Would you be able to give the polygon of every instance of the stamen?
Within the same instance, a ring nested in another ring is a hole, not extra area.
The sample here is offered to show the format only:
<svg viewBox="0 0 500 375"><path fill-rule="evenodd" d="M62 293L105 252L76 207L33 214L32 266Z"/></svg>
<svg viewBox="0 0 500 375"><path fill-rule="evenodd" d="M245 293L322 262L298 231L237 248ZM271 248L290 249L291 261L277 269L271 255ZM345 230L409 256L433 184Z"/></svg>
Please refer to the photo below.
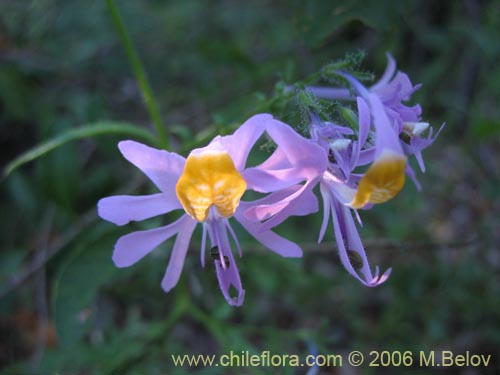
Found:
<svg viewBox="0 0 500 375"><path fill-rule="evenodd" d="M221 259L218 246L213 246L210 250L211 257L215 263L215 261L220 261ZM223 268L227 268L231 265L227 256L223 256L225 267L224 266L222 262L221 265Z"/></svg>

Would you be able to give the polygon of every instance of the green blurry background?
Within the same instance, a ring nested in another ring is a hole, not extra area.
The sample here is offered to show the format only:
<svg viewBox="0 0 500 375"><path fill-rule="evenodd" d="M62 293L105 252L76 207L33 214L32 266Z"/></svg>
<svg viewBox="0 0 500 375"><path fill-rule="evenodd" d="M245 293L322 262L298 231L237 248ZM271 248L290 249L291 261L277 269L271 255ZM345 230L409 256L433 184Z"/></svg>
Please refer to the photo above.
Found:
<svg viewBox="0 0 500 375"><path fill-rule="evenodd" d="M373 266L394 267L389 282L375 289L366 288L349 276L339 263L331 229L321 247L316 244L321 217L289 219L278 231L304 245L304 259L284 259L262 248L242 233L244 256L237 262L247 294L243 308L230 308L220 293L213 267L200 267L198 231L189 252L179 285L168 295L159 286L170 254L171 241L129 269L115 269L110 257L117 237L134 229L156 227L173 219L165 217L120 228L96 218L97 199L119 193L142 194L155 192L154 187L120 155L115 144L125 136L107 135L71 142L16 170L0 182L0 372L11 374L181 374L186 372L219 373L218 368L174 368L170 354L222 354L244 350L307 355L316 348L322 354L377 350L446 351L493 354L493 363L486 369L455 368L436 373L500 373L500 193L500 2L494 0L424 1L222 1L120 1L118 5L124 21L144 65L171 139L171 148L182 153L208 130L226 132L229 125L239 124L262 107L283 119L283 108L265 105L279 83L293 83L315 72L326 64L360 48L368 52L363 67L381 75L386 64L385 51L390 51L413 82L424 84L413 100L423 105L424 119L437 128L444 122L448 123L434 146L424 152L428 173L419 176L424 189L420 194L409 181L397 199L362 214L364 226L360 231ZM103 0L0 0L0 163L2 168L24 151L70 129L100 121L116 120L154 131L123 47ZM345 364L343 368L322 368L319 374L376 373L401 373L403 369L354 369ZM306 373L306 368L229 368L225 373ZM403 371L426 374L434 371L415 367Z"/></svg>

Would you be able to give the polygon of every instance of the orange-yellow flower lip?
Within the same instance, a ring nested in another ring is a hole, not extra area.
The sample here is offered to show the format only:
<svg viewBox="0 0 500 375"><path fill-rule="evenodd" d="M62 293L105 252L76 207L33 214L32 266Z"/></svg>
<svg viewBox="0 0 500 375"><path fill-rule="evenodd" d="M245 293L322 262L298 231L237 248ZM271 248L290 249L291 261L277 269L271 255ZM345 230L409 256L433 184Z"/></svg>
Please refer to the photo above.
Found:
<svg viewBox="0 0 500 375"><path fill-rule="evenodd" d="M354 197L352 201L349 205L356 209L361 208L368 203L383 203L391 199L397 195L403 187L405 180L405 176L406 158L402 155L389 151L385 151L370 167L360 181Z"/></svg>
<svg viewBox="0 0 500 375"><path fill-rule="evenodd" d="M231 217L234 213L238 206L241 198L246 189L247 185L241 174L237 171L231 158L228 152L224 150L206 150L204 151L190 154L187 159L185 165L184 170L176 185L176 194L184 209L190 216L200 222L205 221L208 215L210 207L213 205L221 217Z"/></svg>

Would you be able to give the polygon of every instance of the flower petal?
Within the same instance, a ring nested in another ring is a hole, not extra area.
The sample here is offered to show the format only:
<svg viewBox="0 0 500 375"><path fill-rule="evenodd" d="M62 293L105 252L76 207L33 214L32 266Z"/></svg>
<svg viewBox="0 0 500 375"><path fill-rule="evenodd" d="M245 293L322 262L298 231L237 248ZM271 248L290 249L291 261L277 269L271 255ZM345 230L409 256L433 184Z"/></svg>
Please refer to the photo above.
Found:
<svg viewBox="0 0 500 375"><path fill-rule="evenodd" d="M124 225L132 221L139 221L143 220L167 213L173 210L181 208L180 203L175 195L169 195L162 193L144 196L112 196L101 199L98 203L98 215L105 220L109 221L117 225Z"/></svg>
<svg viewBox="0 0 500 375"><path fill-rule="evenodd" d="M224 246L219 247L222 259L226 256L230 264L225 263L224 267L220 259L214 260L215 267L218 280L221 291L228 303L233 306L242 306L245 294L245 290L243 289L236 262L229 245L229 241L226 227L222 232ZM231 298L231 286L237 291L237 296Z"/></svg>
<svg viewBox="0 0 500 375"><path fill-rule="evenodd" d="M283 152L292 165L296 167L298 173L304 177L311 178L316 176L326 168L327 164L327 158L324 150L314 142L299 135L296 131L286 124L276 120L274 120L270 126L268 126L267 131L273 140Z"/></svg>
<svg viewBox="0 0 500 375"><path fill-rule="evenodd" d="M270 170L258 168L250 168L244 171L243 176L248 185L248 188L258 192L266 193L273 192L289 187L290 185L294 185L304 180L304 178L299 175L300 168L298 165L297 168L292 168L277 170Z"/></svg>
<svg viewBox="0 0 500 375"><path fill-rule="evenodd" d="M180 155L162 150L156 149L131 140L119 142L118 146L121 152L126 159L133 164L149 177L162 192L175 195L175 186L179 177L182 173L184 167L185 159Z"/></svg>
<svg viewBox="0 0 500 375"><path fill-rule="evenodd" d="M244 123L231 135L222 137L218 137L213 141L220 141L231 157L237 170L241 171L245 166L250 150L266 129L268 122L273 119L271 115L267 114L259 114L253 116Z"/></svg>
<svg viewBox="0 0 500 375"><path fill-rule="evenodd" d="M371 123L370 118L370 112L369 107L365 100L361 97L357 97L358 114L359 118L359 124L358 139L356 145L355 153L351 159L350 167L352 171L358 165L358 160L360 156L363 147L367 139Z"/></svg>
<svg viewBox="0 0 500 375"><path fill-rule="evenodd" d="M315 178L323 173L327 166L328 159L324 149L312 141L301 136L297 133L289 125L273 119L268 121L266 128L267 133L276 144L278 149L269 159L260 165L254 168L248 168L244 173L244 177L247 182L249 188L261 192L272 192L296 184L301 181Z"/></svg>
<svg viewBox="0 0 500 375"><path fill-rule="evenodd" d="M261 231L261 225L245 218L243 214L245 210L237 210L234 217L253 237L274 252L284 257L301 257L303 254L302 249L296 244L278 235L270 230L265 231ZM245 206L245 203L242 201L240 205Z"/></svg>
<svg viewBox="0 0 500 375"><path fill-rule="evenodd" d="M180 231L184 230L184 226L189 225L186 218L192 221L190 217L184 214L182 217L172 224L162 227L149 230L133 232L122 237L118 240L115 246L113 256L113 261L117 267L127 267L132 265L141 259L153 250L160 244Z"/></svg>
<svg viewBox="0 0 500 375"><path fill-rule="evenodd" d="M306 180L312 181L322 174L326 167L326 163L327 159L323 149L319 148L308 154L301 154L305 157L291 168L276 170L270 170L259 167L247 169L243 174L243 176L247 182L249 188L256 191L265 193L270 192L274 192L299 183ZM315 152L319 152L322 157L317 159Z"/></svg>
<svg viewBox="0 0 500 375"><path fill-rule="evenodd" d="M376 94L370 94L368 97L368 101L372 112L376 133L376 145L375 158L377 159L385 150L389 150L399 155L403 155L403 151L399 139L399 133L396 133L385 111L382 103Z"/></svg>
<svg viewBox="0 0 500 375"><path fill-rule="evenodd" d="M390 53L386 53L387 61L387 65L385 70L381 78L372 86L370 88L371 91L376 91L388 85L396 70L396 64L395 60Z"/></svg>
<svg viewBox="0 0 500 375"><path fill-rule="evenodd" d="M303 216L311 214L318 211L318 201L312 190L316 182L303 185L296 185L290 188L281 190L266 197L262 200L249 202L252 207L246 210L244 214L246 218L252 221L261 221L268 220L260 228L261 231L270 229L280 224L290 216Z"/></svg>
<svg viewBox="0 0 500 375"><path fill-rule="evenodd" d="M179 231L173 248L165 274L161 284L165 292L169 292L177 284L181 274L187 250L194 230L197 224L197 222L185 214L182 218L182 222L178 225L182 226L182 230Z"/></svg>
<svg viewBox="0 0 500 375"><path fill-rule="evenodd" d="M332 211L334 230L340 258L343 265L349 273L365 285L371 287L379 285L387 280L392 269L388 269L383 275L379 277L378 272L378 266L375 276L372 275L367 257L357 230L351 213L349 208L335 203L332 207ZM360 270L362 278L354 269L348 252L352 252L361 259L362 264Z"/></svg>
<svg viewBox="0 0 500 375"><path fill-rule="evenodd" d="M324 184L320 184L320 192L322 196L323 202L323 219L318 238L318 244L321 243L324 237L329 222L331 210L331 206L332 204L330 196L328 189Z"/></svg>

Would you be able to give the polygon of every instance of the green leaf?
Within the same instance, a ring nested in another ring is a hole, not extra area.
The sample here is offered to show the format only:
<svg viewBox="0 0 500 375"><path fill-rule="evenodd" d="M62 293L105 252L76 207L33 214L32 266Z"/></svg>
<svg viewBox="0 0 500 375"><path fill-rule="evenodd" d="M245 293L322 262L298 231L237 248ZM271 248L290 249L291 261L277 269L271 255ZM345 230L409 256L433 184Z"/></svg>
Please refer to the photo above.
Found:
<svg viewBox="0 0 500 375"><path fill-rule="evenodd" d="M157 144L157 139L149 132L131 124L119 122L112 122L106 121L87 124L63 133L33 148L22 154L7 165L4 170L4 177L6 177L13 171L19 167L33 160L38 158L62 145L72 141L102 135L119 135L117 134L128 135L148 141L153 145Z"/></svg>

